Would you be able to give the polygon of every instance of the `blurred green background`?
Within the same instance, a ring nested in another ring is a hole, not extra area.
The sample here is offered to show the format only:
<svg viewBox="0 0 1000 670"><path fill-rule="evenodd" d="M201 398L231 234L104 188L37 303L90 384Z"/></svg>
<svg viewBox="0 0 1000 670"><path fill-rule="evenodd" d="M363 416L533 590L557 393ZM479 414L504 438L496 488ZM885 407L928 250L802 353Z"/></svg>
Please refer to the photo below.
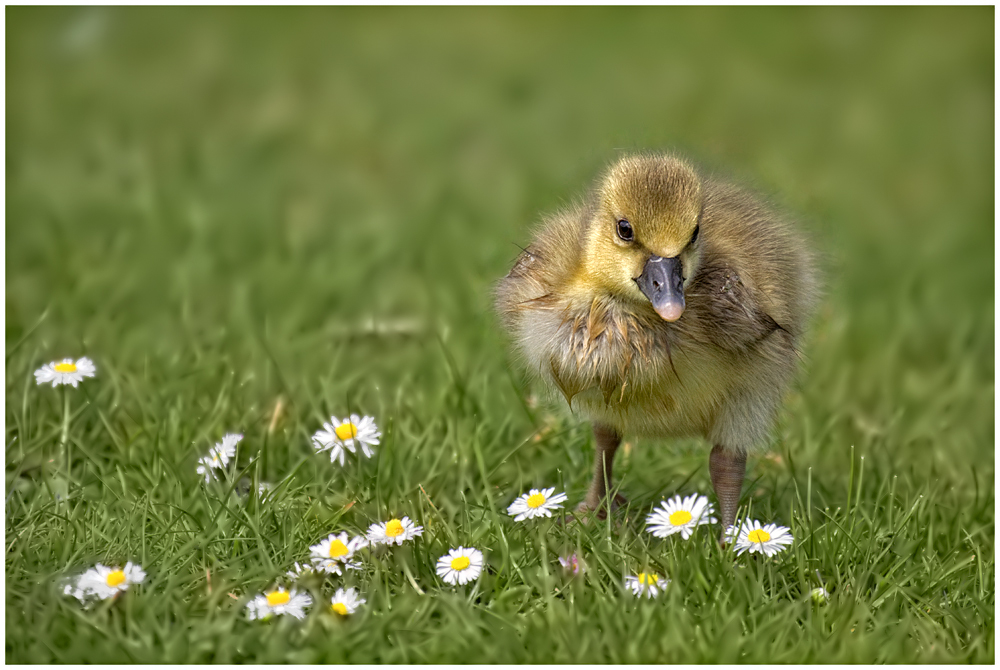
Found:
<svg viewBox="0 0 1000 670"><path fill-rule="evenodd" d="M492 312L491 286L505 273L541 215L581 195L608 161L628 150L679 150L709 170L753 185L794 215L822 254L826 291L806 351L805 370L777 431L777 452L818 474L816 486L842 506L855 448L868 458L871 491L898 473L911 494L930 491L952 515L951 542L993 555L994 407L994 9L978 8L84 8L7 8L6 393L8 446L33 411L59 419L57 395L33 391L32 369L57 357L89 354L98 364L104 419L138 449L151 442L176 445L178 466L222 424L264 431L279 395L288 402L286 439L267 457L265 477L277 478L304 452L318 420L349 404L417 429L441 420L441 435L468 436L447 421L487 426L504 489L559 471L570 491L583 492L589 467L584 428L566 444L500 461L537 423ZM703 454L638 449L624 469L629 496L640 501L695 468L707 485ZM460 483L435 477L399 443L387 465L395 492L460 490L478 469L462 460ZM31 497L31 470L42 462L20 435L19 452L8 447L7 483ZM793 476L778 459L758 464L778 510ZM14 578L8 558L8 590L60 567L41 549ZM15 624L7 607L8 661Z"/></svg>

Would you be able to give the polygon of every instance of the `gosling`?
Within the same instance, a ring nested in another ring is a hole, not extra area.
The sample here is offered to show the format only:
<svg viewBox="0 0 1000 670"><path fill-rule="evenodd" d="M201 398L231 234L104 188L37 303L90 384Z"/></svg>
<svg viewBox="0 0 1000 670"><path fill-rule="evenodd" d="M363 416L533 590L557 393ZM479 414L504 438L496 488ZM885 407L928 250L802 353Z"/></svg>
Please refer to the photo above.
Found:
<svg viewBox="0 0 1000 670"><path fill-rule="evenodd" d="M568 404L591 421L596 445L593 481L579 511L594 511L601 517L626 502L620 494L608 502L614 456L624 435L655 438L701 436L710 443L709 470L721 517L722 543L737 514L747 457L764 447L781 399L797 368L799 343L817 292L813 258L802 237L752 193L702 174L678 156L643 154L623 157L610 167L583 202L547 217L534 238L496 288L496 309L531 371L563 394Z"/></svg>

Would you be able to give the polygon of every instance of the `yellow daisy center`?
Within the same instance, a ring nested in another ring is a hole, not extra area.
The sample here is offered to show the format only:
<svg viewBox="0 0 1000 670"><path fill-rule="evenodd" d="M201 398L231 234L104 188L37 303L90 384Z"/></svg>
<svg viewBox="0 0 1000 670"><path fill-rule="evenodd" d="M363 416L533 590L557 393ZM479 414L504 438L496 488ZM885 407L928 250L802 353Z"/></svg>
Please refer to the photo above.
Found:
<svg viewBox="0 0 1000 670"><path fill-rule="evenodd" d="M691 521L692 515L688 510L678 510L670 515L669 518L670 523L675 526L679 526L684 525Z"/></svg>
<svg viewBox="0 0 1000 670"><path fill-rule="evenodd" d="M266 595L267 601L269 606L274 607L288 603L290 599L289 593L284 591L276 591Z"/></svg>
<svg viewBox="0 0 1000 670"><path fill-rule="evenodd" d="M385 533L387 537L393 538L402 534L404 530L402 522L398 519L392 519L386 524Z"/></svg>
<svg viewBox="0 0 1000 670"><path fill-rule="evenodd" d="M346 545L338 539L331 541L329 548L329 558L337 558L346 555L348 552Z"/></svg>
<svg viewBox="0 0 1000 670"><path fill-rule="evenodd" d="M769 534L762 529L758 529L749 532L747 537L750 542L761 543L768 542L771 538Z"/></svg>
<svg viewBox="0 0 1000 670"><path fill-rule="evenodd" d="M357 427L351 422L344 422L335 429L336 436L343 441L357 437Z"/></svg>
<svg viewBox="0 0 1000 670"><path fill-rule="evenodd" d="M470 563L470 559L464 555L459 557L455 558L451 561L451 569L458 571L464 570L469 567Z"/></svg>
<svg viewBox="0 0 1000 670"><path fill-rule="evenodd" d="M115 570L108 574L106 580L106 584L110 587L115 587L125 582L126 578L124 571L120 570Z"/></svg>
<svg viewBox="0 0 1000 670"><path fill-rule="evenodd" d="M655 574L639 573L637 577L640 584L649 585L655 585L658 581L659 577Z"/></svg>
<svg viewBox="0 0 1000 670"><path fill-rule="evenodd" d="M527 498L526 503L529 508L535 509L543 505L546 501L546 497L541 493L536 493Z"/></svg>
<svg viewBox="0 0 1000 670"><path fill-rule="evenodd" d="M348 614L347 608L345 604L339 602L332 605L332 610L340 615L345 616Z"/></svg>
<svg viewBox="0 0 1000 670"><path fill-rule="evenodd" d="M67 363L59 363L54 366L54 371L61 373L71 373L77 371L77 366L73 363Z"/></svg>

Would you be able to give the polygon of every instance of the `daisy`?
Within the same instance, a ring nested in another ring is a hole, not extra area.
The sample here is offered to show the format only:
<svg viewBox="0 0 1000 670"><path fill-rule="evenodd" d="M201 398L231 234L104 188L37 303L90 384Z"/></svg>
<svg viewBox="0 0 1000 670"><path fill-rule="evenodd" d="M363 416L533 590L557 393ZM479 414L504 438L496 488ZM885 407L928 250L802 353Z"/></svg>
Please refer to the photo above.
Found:
<svg viewBox="0 0 1000 670"><path fill-rule="evenodd" d="M653 573L640 572L635 576L630 576L626 578L626 586L631 589L635 596L640 596L644 594L649 598L654 598L664 591L670 580Z"/></svg>
<svg viewBox="0 0 1000 670"><path fill-rule="evenodd" d="M66 358L61 361L48 363L34 372L37 384L50 383L54 387L60 384L70 384L75 388L86 377L94 377L96 373L96 368L93 362L87 357L82 357L74 362L71 358Z"/></svg>
<svg viewBox="0 0 1000 670"><path fill-rule="evenodd" d="M227 433L223 438L221 442L216 444L214 448L215 453L221 461L222 466L227 466L230 459L235 456L236 446L243 438L242 434ZM210 454L213 452L210 449Z"/></svg>
<svg viewBox="0 0 1000 670"><path fill-rule="evenodd" d="M288 614L300 619L306 618L304 608L312 604L312 597L306 593L299 593L294 587L290 592L279 586L278 588L268 593L262 594L257 596L247 604L249 620L265 619L272 615L279 615Z"/></svg>
<svg viewBox="0 0 1000 670"><path fill-rule="evenodd" d="M77 583L70 581L71 582L64 585L63 593L74 597L82 602L86 602L90 594L89 594L78 588Z"/></svg>
<svg viewBox="0 0 1000 670"><path fill-rule="evenodd" d="M441 557L437 563L436 572L444 581L450 584L465 584L478 578L483 568L483 554L478 549L461 547L449 550L448 554Z"/></svg>
<svg viewBox="0 0 1000 670"><path fill-rule="evenodd" d="M340 464L344 465L344 448L356 454L356 446L360 445L366 457L371 458L375 452L369 447L379 444L381 435L373 418L369 416L361 417L353 413L350 418L346 418L342 421L332 415L330 422L323 424L323 430L317 431L312 438L316 451L330 450L331 463L339 458Z"/></svg>
<svg viewBox="0 0 1000 670"><path fill-rule="evenodd" d="M351 560L358 550L368 545L368 540L362 536L356 536L349 541L347 532L343 532L338 535L332 534L318 544L310 547L311 559L315 569L338 575L342 574L341 566L352 569L359 569Z"/></svg>
<svg viewBox="0 0 1000 670"><path fill-rule="evenodd" d="M508 514L515 517L515 521L522 521L526 519L544 516L545 517L552 517L552 509L559 508L567 498L565 493L553 495L554 487L543 490L533 489L527 494L523 494L518 498L507 508Z"/></svg>
<svg viewBox="0 0 1000 670"><path fill-rule="evenodd" d="M225 468L231 459L235 456L236 446L243 439L243 434L226 434L223 438L221 442L213 446L206 457L202 457L198 461L199 464L195 471L199 474L204 475L206 484L216 475L211 470Z"/></svg>
<svg viewBox="0 0 1000 670"><path fill-rule="evenodd" d="M669 500L660 502L662 509L657 509L646 518L647 531L658 537L665 537L679 532L684 540L689 539L697 526L718 522L712 515L714 511L713 505L709 503L707 497L696 493L682 499L678 494Z"/></svg>
<svg viewBox="0 0 1000 670"><path fill-rule="evenodd" d="M394 518L387 522L372 524L367 532L367 538L371 544L385 544L390 545L394 543L400 545L404 542L422 534L423 530L422 526L417 526L405 516L401 519Z"/></svg>
<svg viewBox="0 0 1000 670"><path fill-rule="evenodd" d="M736 551L738 555L748 551L751 553L758 552L771 556L786 549L794 541L789 528L772 524L761 525L758 520L742 524L738 530L732 525L727 531L727 539L735 542Z"/></svg>
<svg viewBox="0 0 1000 670"><path fill-rule="evenodd" d="M215 466L213 464L213 460L211 456L207 456L198 459L198 465L196 469L197 474L204 476L205 483L208 484L216 476L212 471Z"/></svg>
<svg viewBox="0 0 1000 670"><path fill-rule="evenodd" d="M365 598L360 598L358 592L353 588L344 589L339 587L331 600L331 610L342 616L346 616L355 612L359 606L366 602Z"/></svg>
<svg viewBox="0 0 1000 670"><path fill-rule="evenodd" d="M302 564L295 562L293 568L285 573L292 582L318 574L314 566L307 563Z"/></svg>
<svg viewBox="0 0 1000 670"><path fill-rule="evenodd" d="M563 569L575 576L580 574L586 571L585 563L580 559L576 553L574 553L564 557L562 556L558 557L558 560Z"/></svg>
<svg viewBox="0 0 1000 670"><path fill-rule="evenodd" d="M127 562L124 568L114 567L109 567L99 564L80 575L75 584L67 584L64 588L64 594L71 595L79 600L84 601L92 597L103 599L111 598L128 589L130 585L143 582L146 575L140 566Z"/></svg>

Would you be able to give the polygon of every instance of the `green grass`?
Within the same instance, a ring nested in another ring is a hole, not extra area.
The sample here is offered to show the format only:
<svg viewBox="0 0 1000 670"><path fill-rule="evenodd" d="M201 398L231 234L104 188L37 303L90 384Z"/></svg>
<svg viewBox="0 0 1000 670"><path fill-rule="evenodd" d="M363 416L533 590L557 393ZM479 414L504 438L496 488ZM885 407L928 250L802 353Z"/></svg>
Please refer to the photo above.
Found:
<svg viewBox="0 0 1000 670"><path fill-rule="evenodd" d="M6 662L994 662L993 9L355 9L255 10L9 8L7 15L6 298ZM586 489L593 447L587 426L558 406L536 405L491 312L491 286L507 269L539 216L578 195L619 149L674 148L760 189L795 214L823 254L826 292L807 345L802 378L787 400L769 455L751 462L744 500L754 517L791 526L797 542L775 560L722 555L708 532L660 541L642 531L645 513L667 494L710 491L705 444L639 441L615 470L632 505L609 524L514 524L504 507L529 486L554 485L578 502ZM340 582L358 585L369 602L347 622L314 610L306 621L246 622L242 606L334 528L358 531L389 514L408 514L427 529L415 543L366 561L364 571L311 588L326 599ZM325 417L351 410L373 414L385 433L376 458L336 467L310 449L309 437ZM117 600L86 610L58 591L58 580L95 562L141 562L149 580ZM51 359L82 354L94 358L99 375L69 393L69 447L61 449L63 390L35 386L32 371ZM433 575L436 558L458 543L484 549L490 568L475 588L449 588ZM233 480L205 488L194 471L196 459L226 431L244 432ZM639 603L621 587L624 575L647 565L674 581L662 599ZM590 566L585 580L566 580L554 558L573 547ZM271 500L242 497L233 487L241 476L278 485ZM825 607L807 600L821 579L832 595Z"/></svg>

